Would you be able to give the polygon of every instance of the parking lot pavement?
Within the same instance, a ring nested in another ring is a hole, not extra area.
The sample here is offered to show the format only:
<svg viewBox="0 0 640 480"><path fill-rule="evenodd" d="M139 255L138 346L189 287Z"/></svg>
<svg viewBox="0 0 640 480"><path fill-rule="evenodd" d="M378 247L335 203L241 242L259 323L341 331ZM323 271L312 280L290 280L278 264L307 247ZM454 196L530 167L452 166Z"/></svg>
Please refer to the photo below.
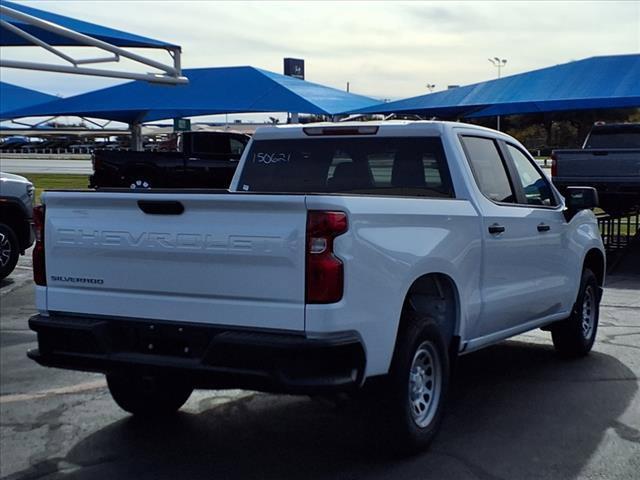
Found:
<svg viewBox="0 0 640 480"><path fill-rule="evenodd" d="M196 393L177 417L150 423L132 419L113 404L100 375L41 368L26 358L23 352L35 346L35 336L26 327L26 320L33 311L33 291L27 259L21 259L22 269L1 285L0 477L11 479L193 479L198 478L411 479L639 479L640 465L640 395L637 384L640 371L640 276L611 276L603 303L598 341L592 354L582 360L562 361L554 353L547 332L534 332L460 358L452 384L449 406L441 431L428 452L402 461L387 455L385 447L389 441L353 403L338 407L303 397L277 396L236 391Z"/></svg>

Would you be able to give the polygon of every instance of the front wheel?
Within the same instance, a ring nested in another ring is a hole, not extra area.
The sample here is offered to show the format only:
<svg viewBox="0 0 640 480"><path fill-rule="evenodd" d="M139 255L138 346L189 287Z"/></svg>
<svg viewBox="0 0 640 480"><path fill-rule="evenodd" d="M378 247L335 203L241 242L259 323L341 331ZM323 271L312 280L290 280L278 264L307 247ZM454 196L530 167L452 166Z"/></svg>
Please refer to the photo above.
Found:
<svg viewBox="0 0 640 480"><path fill-rule="evenodd" d="M425 449L433 439L440 425L449 382L450 369L447 346L436 323L428 317L412 312L405 318L403 331L400 332L388 381L387 401L389 428L402 453L409 454Z"/></svg>
<svg viewBox="0 0 640 480"><path fill-rule="evenodd" d="M193 386L187 382L177 378L171 377L114 374L107 374L106 377L109 390L114 400L120 408L134 415L144 417L152 417L173 414L182 407L193 391Z"/></svg>
<svg viewBox="0 0 640 480"><path fill-rule="evenodd" d="M13 230L5 224L0 223L0 280L6 278L14 269L17 263L19 255L19 249L18 240Z"/></svg>
<svg viewBox="0 0 640 480"><path fill-rule="evenodd" d="M584 268L582 275L579 293L570 317L553 325L551 331L553 343L557 352L565 357L580 357L588 354L592 348L595 341L599 318L599 289L596 277L590 269Z"/></svg>

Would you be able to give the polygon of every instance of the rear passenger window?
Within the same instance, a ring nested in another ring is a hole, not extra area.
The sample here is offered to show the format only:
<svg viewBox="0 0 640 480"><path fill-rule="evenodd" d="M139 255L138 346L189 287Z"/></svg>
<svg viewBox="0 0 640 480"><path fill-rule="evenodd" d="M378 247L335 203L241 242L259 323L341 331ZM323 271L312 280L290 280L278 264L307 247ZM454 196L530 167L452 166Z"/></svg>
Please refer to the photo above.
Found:
<svg viewBox="0 0 640 480"><path fill-rule="evenodd" d="M487 138L471 136L462 136L461 139L467 158L470 164L477 184L482 193L488 198L496 202L515 203L515 198L514 193L508 177L504 162L499 152L497 144L494 140Z"/></svg>
<svg viewBox="0 0 640 480"><path fill-rule="evenodd" d="M375 185L379 186L388 187L392 185L392 172L393 166L396 156L396 152L391 150L381 153L375 153L367 155L367 160L369 164Z"/></svg>
<svg viewBox="0 0 640 480"><path fill-rule="evenodd" d="M423 159L423 164L425 179L426 184L430 187L435 187L439 185L442 185L443 181L439 167L438 160L434 157L430 155L424 155L422 161Z"/></svg>

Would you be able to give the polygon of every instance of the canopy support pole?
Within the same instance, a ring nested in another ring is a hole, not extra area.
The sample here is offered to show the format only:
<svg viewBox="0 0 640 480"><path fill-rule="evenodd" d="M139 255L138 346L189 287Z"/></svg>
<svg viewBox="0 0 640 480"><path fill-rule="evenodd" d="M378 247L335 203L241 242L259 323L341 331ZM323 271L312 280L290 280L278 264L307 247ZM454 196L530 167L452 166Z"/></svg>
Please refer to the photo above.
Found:
<svg viewBox="0 0 640 480"><path fill-rule="evenodd" d="M138 122L134 122L129 125L131 132L131 143L130 148L134 151L143 151L142 123Z"/></svg>

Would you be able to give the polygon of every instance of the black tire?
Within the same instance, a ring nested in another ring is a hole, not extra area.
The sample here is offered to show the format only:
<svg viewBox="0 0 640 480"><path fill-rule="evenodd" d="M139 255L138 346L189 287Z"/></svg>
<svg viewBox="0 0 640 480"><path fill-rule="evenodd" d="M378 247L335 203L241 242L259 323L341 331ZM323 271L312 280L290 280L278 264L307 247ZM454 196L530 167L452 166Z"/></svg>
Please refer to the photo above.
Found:
<svg viewBox="0 0 640 480"><path fill-rule="evenodd" d="M176 378L168 377L154 377L134 375L106 374L107 384L111 395L120 408L134 415L144 417L153 417L173 414L183 406L193 391L193 386L187 382Z"/></svg>
<svg viewBox="0 0 640 480"><path fill-rule="evenodd" d="M0 280L2 280L12 273L17 263L19 256L19 246L17 237L14 231L8 226L6 224L0 223Z"/></svg>
<svg viewBox="0 0 640 480"><path fill-rule="evenodd" d="M590 352L595 341L599 318L599 289L596 277L590 269L585 268L582 274L579 292L570 317L553 325L551 329L552 338L555 349L561 355L568 358L585 356Z"/></svg>
<svg viewBox="0 0 640 480"><path fill-rule="evenodd" d="M403 319L403 327L399 334L385 393L385 412L380 412L387 416L386 424L399 454L414 454L427 448L439 429L446 400L450 374L450 363L447 346L435 321L426 316L413 312L407 312ZM425 387L420 394L420 386ZM422 411L420 404L422 399Z"/></svg>

